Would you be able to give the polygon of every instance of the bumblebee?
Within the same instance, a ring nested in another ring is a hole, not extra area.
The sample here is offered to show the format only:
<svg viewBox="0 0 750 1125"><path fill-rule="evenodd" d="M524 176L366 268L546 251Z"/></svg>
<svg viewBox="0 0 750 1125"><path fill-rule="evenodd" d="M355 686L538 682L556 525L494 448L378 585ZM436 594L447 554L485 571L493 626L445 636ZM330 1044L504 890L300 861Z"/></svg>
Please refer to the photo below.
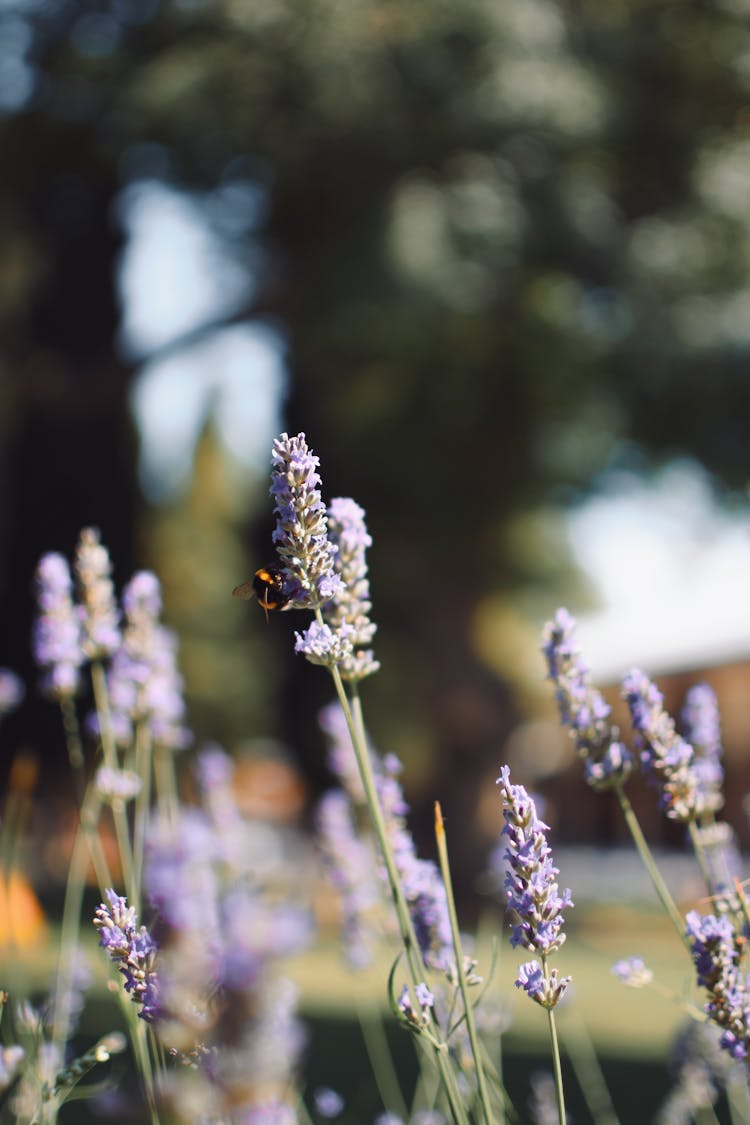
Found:
<svg viewBox="0 0 750 1125"><path fill-rule="evenodd" d="M284 582L282 569L278 565L271 564L258 569L250 580L234 588L232 592L233 596L246 600L257 597L259 603L263 609L267 619L269 611L279 611L289 608L290 597L284 592Z"/></svg>

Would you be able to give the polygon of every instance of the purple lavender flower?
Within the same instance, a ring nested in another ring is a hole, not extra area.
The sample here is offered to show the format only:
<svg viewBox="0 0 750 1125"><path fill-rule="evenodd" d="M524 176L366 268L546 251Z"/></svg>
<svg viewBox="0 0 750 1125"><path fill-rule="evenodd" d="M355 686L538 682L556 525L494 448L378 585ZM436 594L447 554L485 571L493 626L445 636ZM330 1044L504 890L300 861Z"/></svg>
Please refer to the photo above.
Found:
<svg viewBox="0 0 750 1125"><path fill-rule="evenodd" d="M613 965L611 971L624 984L632 988L643 988L653 980L653 973L647 967L642 958L636 956L620 960Z"/></svg>
<svg viewBox="0 0 750 1125"><path fill-rule="evenodd" d="M570 977L558 978L556 970L547 971L547 957L558 950L565 940L562 911L573 905L569 889L559 896L556 878L559 872L552 862L545 835L549 827L537 818L535 806L524 787L511 784L508 766L502 766L499 780L505 825L501 832L506 841L505 860L507 864L504 887L507 906L514 919L510 940L513 947L519 946L541 955L542 965L535 960L520 966L516 986L523 988L531 998L546 1008L553 1008L561 998L570 982Z"/></svg>
<svg viewBox="0 0 750 1125"><path fill-rule="evenodd" d="M415 988L415 997L423 1010L434 1007L435 1000L431 991L428 987L425 982L419 982Z"/></svg>
<svg viewBox="0 0 750 1125"><path fill-rule="evenodd" d="M398 776L402 769L399 759L391 753L382 759L370 749L376 786L395 862L416 935L426 966L448 972L453 961L453 945L445 889L439 870L432 861L419 858L406 822L406 816L409 810ZM339 705L331 705L321 713L319 721L331 740L329 764L345 786L354 803L362 804L364 794L343 713ZM338 854L344 847L351 848L347 841L351 828L351 817L344 819L341 810L340 798L329 798L333 804L326 813L336 821L326 826L339 844L334 850ZM348 870L348 866L338 860L339 871ZM357 856L363 870L366 866L364 856ZM385 884L385 871L381 869L381 881Z"/></svg>
<svg viewBox="0 0 750 1125"><path fill-rule="evenodd" d="M562 911L573 905L570 892L567 888L560 897L555 879L560 871L552 864L551 851L544 836L549 827L537 818L535 806L524 787L510 784L509 766L503 766L497 783L500 787L505 825L501 832L506 841L505 859L508 865L505 878L505 897L509 908L518 919L512 930L511 944L546 955L558 950L564 942Z"/></svg>
<svg viewBox="0 0 750 1125"><path fill-rule="evenodd" d="M310 663L331 668L345 663L351 659L353 652L351 637L354 629L346 623L334 630L327 624L321 624L314 619L303 634L296 633L295 652L304 655Z"/></svg>
<svg viewBox="0 0 750 1125"><path fill-rule="evenodd" d="M635 735L634 741L644 770L660 790L660 804L668 818L684 822L692 821L706 811L694 766L694 754L692 746L677 733L673 721L663 707L663 696L656 686L639 669L634 669L623 678L622 693L628 704Z"/></svg>
<svg viewBox="0 0 750 1125"><path fill-rule="evenodd" d="M401 764L395 755L387 755L380 765L375 779L396 866L425 964L429 967L447 972L452 964L454 952L445 888L438 868L432 861L419 858L405 820L408 809L397 775L401 769Z"/></svg>
<svg viewBox="0 0 750 1125"><path fill-rule="evenodd" d="M735 1059L747 1059L750 1046L750 994L748 978L740 969L740 948L738 938L728 914L700 916L697 911L690 911L686 919L686 932L691 941L691 950L697 974L698 985L706 989L709 997L704 1009L709 1017L721 1030L720 1045Z"/></svg>
<svg viewBox="0 0 750 1125"><path fill-rule="evenodd" d="M39 612L33 628L33 649L36 663L48 673L44 686L56 699L72 698L79 686L81 666L85 659L82 647L81 626L72 598L72 579L67 562L62 555L52 552L44 555L38 565L36 575L37 600Z"/></svg>
<svg viewBox="0 0 750 1125"><path fill-rule="evenodd" d="M363 805L365 801L364 789L345 715L340 703L333 702L321 710L318 717L319 724L328 739L327 764L331 772L338 780L356 805Z"/></svg>
<svg viewBox="0 0 750 1125"><path fill-rule="evenodd" d="M397 864L406 899L409 905L415 932L425 963L428 967L448 972L451 968L453 953L445 887L437 865L431 861L412 856L409 850L402 850L397 860Z"/></svg>
<svg viewBox="0 0 750 1125"><path fill-rule="evenodd" d="M363 509L350 498L337 497L331 500L328 511L328 536L335 549L335 570L342 577L343 590L324 607L325 621L336 631L347 625L351 628L350 638L354 651L341 663L341 675L345 679L358 681L378 670L379 666L371 650L366 648L372 641L377 627L369 618L371 607L366 551L372 541L365 524Z"/></svg>
<svg viewBox="0 0 750 1125"><path fill-rule="evenodd" d="M99 929L100 943L125 979L125 990L130 994L133 1002L141 1006L139 1016L148 1022L154 1022L160 1014L159 993L159 982L155 967L157 946L145 926L138 927L135 909L127 906L127 900L109 889L104 893L108 903L103 903L97 908L94 918L94 925Z"/></svg>
<svg viewBox="0 0 750 1125"><path fill-rule="evenodd" d="M164 1046L191 1064L193 1081L211 1120L277 1120L271 1114L284 1105L282 1096L303 1045L302 1029L296 1017L296 991L273 972L275 959L300 951L311 935L309 911L304 908L301 882L292 893L287 884L292 868L278 828L242 817L233 790L233 762L219 747L210 746L200 754L197 770L201 807L181 807L177 816L152 819L146 843L145 889L160 918L159 976L161 1012L157 1031ZM193 1100L183 1074L169 1093L179 1107L181 1096Z"/></svg>
<svg viewBox="0 0 750 1125"><path fill-rule="evenodd" d="M316 609L342 593L342 579L334 570L335 550L328 538L326 510L318 488L321 482L318 472L319 460L307 446L304 432L291 438L284 432L272 445L272 475L270 492L275 502L276 527L272 538L284 568L285 594L296 607Z"/></svg>
<svg viewBox="0 0 750 1125"><path fill-rule="evenodd" d="M376 858L369 838L356 833L349 798L342 790L334 789L324 794L318 805L316 820L318 836L326 865L333 884L341 894L343 950L348 961L354 968L362 968L371 963L376 936L373 914L382 901Z"/></svg>
<svg viewBox="0 0 750 1125"><path fill-rule="evenodd" d="M682 724L687 739L693 747L695 755L693 765L701 805L704 811L715 811L722 807L724 800L722 789L724 774L721 762L722 752L719 709L715 691L706 683L700 683L692 686L687 693L681 715Z"/></svg>
<svg viewBox="0 0 750 1125"><path fill-rule="evenodd" d="M152 822L146 843L146 865L144 881L148 897L163 921L171 930L188 932L199 923L206 944L210 945L218 940L219 924L217 901L218 896L217 841L212 823L201 809L187 807L182 809L176 824L157 818Z"/></svg>
<svg viewBox="0 0 750 1125"><path fill-rule="evenodd" d="M413 1004L409 986L404 984L396 1005L404 1018L405 1022L415 1028L420 1029L426 1027L430 1021L430 1012L434 1005L434 996L424 981L420 982L415 989L415 996L419 1009L415 1009Z"/></svg>
<svg viewBox="0 0 750 1125"><path fill-rule="evenodd" d="M239 810L234 784L235 764L231 756L216 743L209 743L202 748L194 764L194 768L202 805L200 817L213 836L213 845L208 856L212 865L226 865L228 870L241 870L249 845L247 825Z"/></svg>
<svg viewBox="0 0 750 1125"><path fill-rule="evenodd" d="M123 603L126 621L122 641L112 660L108 674L112 728L118 741L126 745L131 741L133 724L146 723L155 743L173 749L182 749L190 743L191 735L184 725L185 707L182 691L183 684L177 668L177 636L159 623L161 597L158 579L150 572L142 571L135 574L123 591Z"/></svg>
<svg viewBox="0 0 750 1125"><path fill-rule="evenodd" d="M101 544L99 530L94 528L86 528L81 531L76 554L75 567L81 598L82 647L85 654L91 660L105 659L114 653L120 643L119 616L111 576L111 563L107 549Z"/></svg>
<svg viewBox="0 0 750 1125"><path fill-rule="evenodd" d="M581 658L574 636L575 622L566 609L561 608L543 630L543 652L547 662L549 678L555 683L555 695L563 725L567 726L579 753L586 763L584 767L586 780L593 788L602 790L623 784L632 770L632 757L619 738L618 728L609 722L611 710L601 694L591 685L589 670Z"/></svg>
<svg viewBox="0 0 750 1125"><path fill-rule="evenodd" d="M572 980L572 976L560 977L556 968L546 971L535 959L519 966L519 974L515 982L515 986L524 990L530 998L546 1009L552 1009L559 1003Z"/></svg>

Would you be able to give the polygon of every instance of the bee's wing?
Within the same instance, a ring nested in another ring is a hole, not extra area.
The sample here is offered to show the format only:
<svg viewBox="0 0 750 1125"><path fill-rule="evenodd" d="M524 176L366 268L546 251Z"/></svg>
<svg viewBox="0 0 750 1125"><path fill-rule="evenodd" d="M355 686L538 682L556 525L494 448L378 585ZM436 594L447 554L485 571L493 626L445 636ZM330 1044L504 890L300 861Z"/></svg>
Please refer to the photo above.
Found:
<svg viewBox="0 0 750 1125"><path fill-rule="evenodd" d="M255 595L255 591L252 579L242 584L235 587L232 592L232 596L245 600L251 600Z"/></svg>

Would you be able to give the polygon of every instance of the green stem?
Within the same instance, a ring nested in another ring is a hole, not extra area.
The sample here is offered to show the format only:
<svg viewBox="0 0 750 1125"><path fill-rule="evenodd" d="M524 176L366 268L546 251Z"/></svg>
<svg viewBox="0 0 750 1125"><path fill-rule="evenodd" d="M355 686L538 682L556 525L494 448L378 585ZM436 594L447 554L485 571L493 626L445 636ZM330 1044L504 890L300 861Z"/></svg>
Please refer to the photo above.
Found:
<svg viewBox="0 0 750 1125"><path fill-rule="evenodd" d="M127 994L121 991L120 995L127 1019L129 1033L149 1111L151 1125L160 1125L156 1101L154 1077L151 1060L146 1039L147 1029L145 1023L139 1019L135 1007Z"/></svg>
<svg viewBox="0 0 750 1125"><path fill-rule="evenodd" d="M376 786L368 748L354 719L348 698L339 669L335 665L330 670L347 725L362 781L367 804L385 868L397 916L401 936L412 981L414 987L426 980L426 971L414 930L407 902L403 893ZM447 1046L442 1042L433 1044L433 1052L455 1120L460 1125L468 1125L468 1118L462 1102L455 1075L447 1057ZM322 626L322 615L318 608L316 618Z"/></svg>
<svg viewBox="0 0 750 1125"><path fill-rule="evenodd" d="M441 870L445 891L456 963L456 971L463 1002L465 1019L476 1070L479 1098L486 1125L492 1125L493 1119L481 1052L472 1005L464 969L464 960L451 877L443 818L439 802L435 802L435 833Z"/></svg>
<svg viewBox="0 0 750 1125"><path fill-rule="evenodd" d="M173 827L176 823L179 811L179 804L177 784L174 766L174 752L168 747L158 744L154 749L153 758L154 774L156 786L158 807Z"/></svg>
<svg viewBox="0 0 750 1125"><path fill-rule="evenodd" d="M98 878L109 873L101 865L105 860L90 843L92 835L97 841L96 830L101 807L101 800L94 786L90 784L83 803L67 877L61 929L59 962L55 989L54 1018L51 1041L59 1047L59 1056L63 1058L63 1047L68 1038L74 955L77 948L86 875L90 853L92 858L96 855L95 864L99 869L97 873Z"/></svg>
<svg viewBox="0 0 750 1125"><path fill-rule="evenodd" d="M150 734L146 723L140 722L136 729L135 752L135 771L141 780L141 790L136 794L135 801L133 836L133 862L135 887L140 892L142 885L142 879L146 829L146 823L149 811L151 795L152 759L152 744ZM136 908L140 913L140 902Z"/></svg>
<svg viewBox="0 0 750 1125"><path fill-rule="evenodd" d="M440 1090L440 1078L434 1066L426 1064L420 1056L418 1068L418 1076L411 1100L411 1111L404 1114L404 1120L408 1122L417 1108L426 1109L426 1108L435 1109L438 1102ZM427 1042L417 1037L414 1042L417 1054L425 1059L431 1059L430 1048Z"/></svg>
<svg viewBox="0 0 750 1125"><path fill-rule="evenodd" d="M59 700L67 751L78 799L82 800L85 786L84 771L85 763L76 708L73 699L66 695Z"/></svg>
<svg viewBox="0 0 750 1125"><path fill-rule="evenodd" d="M91 676L95 706L99 723L99 730L103 759L106 765L112 769L117 769L119 765L117 751L112 729L108 693L104 666L97 661L91 664Z"/></svg>
<svg viewBox="0 0 750 1125"><path fill-rule="evenodd" d="M355 680L351 685L351 705L353 717L361 743L365 747L367 747L367 737L362 708L361 698L359 694L358 685Z"/></svg>
<svg viewBox="0 0 750 1125"><path fill-rule="evenodd" d="M111 724L111 715L104 666L98 661L91 664L91 674L95 705L98 717L103 758L106 765L113 770L119 769L118 755ZM129 902L137 908L139 901L139 894L135 881L132 848L125 804L122 800L117 798L112 801L111 807L124 883Z"/></svg>
<svg viewBox="0 0 750 1125"><path fill-rule="evenodd" d="M694 821L688 822L688 829L691 841L696 858L709 895L714 895L716 891L706 859L698 828Z"/></svg>
<svg viewBox="0 0 750 1125"><path fill-rule="evenodd" d="M434 1046L434 1053L445 1091L450 1105L454 1120L459 1125L469 1125L469 1119L461 1097L453 1070L448 1057L448 1046L444 1043Z"/></svg>
<svg viewBox="0 0 750 1125"><path fill-rule="evenodd" d="M408 906L402 889L377 791L368 748L362 740L355 724L347 695L338 668L334 666L331 671L339 700L343 710L362 781L368 808L384 864L397 916L401 937L414 986L426 980L426 971L414 930Z"/></svg>
<svg viewBox="0 0 750 1125"><path fill-rule="evenodd" d="M125 997L123 1002L131 1040L147 1101L152 1125L160 1125L156 1104L153 1071L146 1041L146 1031L144 1023L139 1019L129 998ZM91 673L95 704L99 722L102 753L105 764L115 770L119 768L118 754L112 728L108 693L104 666L98 661L91 664ZM136 885L133 854L125 805L122 800L116 800L111 803L120 860L128 899L132 906L139 902L139 889Z"/></svg>
<svg viewBox="0 0 750 1125"><path fill-rule="evenodd" d="M660 873L630 802L621 784L614 786L614 791L620 804L625 820L636 847L650 877L655 890L683 945L690 955L690 942L686 935L684 921Z"/></svg>
<svg viewBox="0 0 750 1125"><path fill-rule="evenodd" d="M559 1125L566 1125L566 1115L559 1046L556 1025L553 1008L547 1008L550 1035L557 1108L559 1121ZM543 956L542 963L545 979L547 978L547 967L546 960Z"/></svg>

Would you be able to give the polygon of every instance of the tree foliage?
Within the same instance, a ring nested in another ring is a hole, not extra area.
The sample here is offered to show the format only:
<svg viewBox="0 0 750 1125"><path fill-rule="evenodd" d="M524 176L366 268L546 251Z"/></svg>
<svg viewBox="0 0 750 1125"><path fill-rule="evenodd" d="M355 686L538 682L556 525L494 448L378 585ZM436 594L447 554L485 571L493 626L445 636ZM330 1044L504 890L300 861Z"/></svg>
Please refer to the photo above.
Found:
<svg viewBox="0 0 750 1125"><path fill-rule="evenodd" d="M745 194L750 164L746 2L635 0L559 4L551 0L356 0L201 0L157 4L120 0L88 5L70 1L20 7L2 20L29 33L27 56L35 90L2 123L4 247L0 252L0 341L7 352L23 356L39 335L40 292L55 309L67 284L52 252L70 230L70 213L93 193L101 201L75 242L100 248L88 285L78 268L63 319L44 329L46 344L71 353L71 324L114 356L114 320L100 309L115 258L106 203L127 180L156 172L188 190L243 178L265 185L269 206L260 229L226 248L256 270L259 238L264 250L261 284L240 317L271 317L287 329L291 378L289 429L305 428L324 460L328 493L352 493L365 506L378 545L374 587L385 615L403 626L393 677L381 690L390 699L405 679L421 689L452 766L489 759L507 723L507 697L473 652L468 622L484 594L526 575L508 530L525 511L574 499L609 467L687 452L696 455L735 489L747 480L750 211Z"/></svg>

